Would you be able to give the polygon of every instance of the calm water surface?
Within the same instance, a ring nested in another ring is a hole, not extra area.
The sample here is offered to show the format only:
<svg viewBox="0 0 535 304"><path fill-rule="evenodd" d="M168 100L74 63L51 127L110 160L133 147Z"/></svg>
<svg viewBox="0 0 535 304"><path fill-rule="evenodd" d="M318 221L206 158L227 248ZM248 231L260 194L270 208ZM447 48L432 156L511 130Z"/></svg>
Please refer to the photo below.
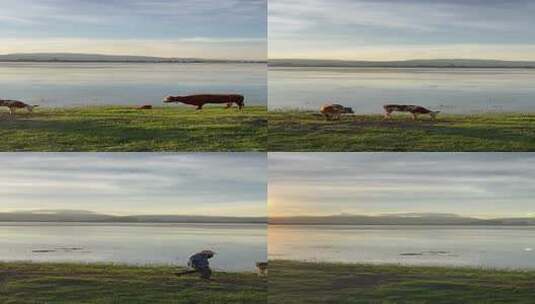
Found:
<svg viewBox="0 0 535 304"><path fill-rule="evenodd" d="M267 69L265 64L203 64L147 63L0 63L0 98L21 100L34 104L45 106L115 105L132 105L145 104L162 105L162 99L169 95L186 95L198 93L239 93L244 95L248 104L266 104L267 96Z"/></svg>
<svg viewBox="0 0 535 304"><path fill-rule="evenodd" d="M395 263L417 265L472 266L498 268L535 268L535 227L472 226L295 226L280 225L269 227L269 259L282 259L341 262L372 263Z"/></svg>
<svg viewBox="0 0 535 304"><path fill-rule="evenodd" d="M122 224L40 223L0 223L0 261L18 261L23 260L41 262L107 262L133 264L161 264L186 265L189 255L203 249L213 249L218 253L211 261L212 266L218 269L234 271L254 271L256 262L266 260L266 225L242 224Z"/></svg>
<svg viewBox="0 0 535 304"><path fill-rule="evenodd" d="M317 110L320 105L330 101L354 107L357 113L382 113L382 105L389 103L417 104L449 113L508 112L535 112L535 69L485 69L411 68L400 69L390 68L269 68L269 109L294 108Z"/></svg>

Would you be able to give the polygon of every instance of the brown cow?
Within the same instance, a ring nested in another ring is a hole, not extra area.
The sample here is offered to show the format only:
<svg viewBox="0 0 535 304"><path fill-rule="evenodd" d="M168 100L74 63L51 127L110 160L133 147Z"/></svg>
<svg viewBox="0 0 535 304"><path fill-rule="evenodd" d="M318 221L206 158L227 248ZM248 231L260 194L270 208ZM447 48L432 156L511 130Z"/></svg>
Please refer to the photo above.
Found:
<svg viewBox="0 0 535 304"><path fill-rule="evenodd" d="M16 109L21 109L26 108L28 112L32 112L35 107L38 107L38 105L29 105L21 101L13 100L4 100L0 99L0 106L4 106L9 108L9 111L11 115L15 114Z"/></svg>
<svg viewBox="0 0 535 304"><path fill-rule="evenodd" d="M346 114L344 113L350 114L354 113L353 109L349 107L345 107L339 104L326 104L321 106L320 111L326 118L327 120L331 119L335 119L337 120L341 118L342 114Z"/></svg>
<svg viewBox="0 0 535 304"><path fill-rule="evenodd" d="M202 95L178 96L169 96L163 101L166 103L181 103L190 105L197 106L197 110L201 110L205 104L227 104L226 108L230 108L235 103L241 111L244 106L244 96L235 94L204 94Z"/></svg>

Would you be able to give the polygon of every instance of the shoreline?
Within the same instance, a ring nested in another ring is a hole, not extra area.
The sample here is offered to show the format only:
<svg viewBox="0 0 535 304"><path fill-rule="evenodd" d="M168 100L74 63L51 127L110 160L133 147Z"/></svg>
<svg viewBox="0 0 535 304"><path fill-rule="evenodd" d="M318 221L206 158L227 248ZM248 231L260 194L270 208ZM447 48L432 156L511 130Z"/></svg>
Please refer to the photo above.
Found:
<svg viewBox="0 0 535 304"><path fill-rule="evenodd" d="M195 274L176 277L174 273L185 268L170 266L134 266L110 264L49 263L0 262L0 302L7 303L158 303L265 303L267 295L266 279L258 276L252 272L214 272L213 281L205 281L198 278Z"/></svg>
<svg viewBox="0 0 535 304"><path fill-rule="evenodd" d="M317 263L282 260L270 260L270 272L269 289L270 299L277 303L282 302L290 304L315 303L451 303L531 303L535 293L533 282L535 278L535 270L523 271L492 270L488 269L430 266L404 266L393 264L372 264Z"/></svg>
<svg viewBox="0 0 535 304"><path fill-rule="evenodd" d="M15 117L11 117L6 109L0 110L0 135L5 139L0 145L0 151L71 152L127 152L131 151L140 152L202 152L251 151L265 151L267 139L267 106L246 106L242 112L235 108L226 110L217 106L209 106L199 112L190 107L155 107L151 110L139 110L134 106L89 106L84 107L53 108L39 107L32 114L22 110L17 111Z"/></svg>
<svg viewBox="0 0 535 304"><path fill-rule="evenodd" d="M327 120L315 111L286 111L269 111L269 138L268 147L269 151L304 152L310 151L321 152L460 152L520 152L535 151L535 112L525 113L445 114L441 113L435 121L425 117L415 121L407 115L395 115L391 120L385 120L381 114L344 116L339 120Z"/></svg>
<svg viewBox="0 0 535 304"><path fill-rule="evenodd" d="M106 262L90 261L86 262L82 261L44 261L22 260L13 260L9 261L5 260L0 260L0 274L6 269L13 267L39 266L45 265L51 267L95 267L100 270L106 270L106 268L113 269L113 268L136 269L144 269L171 270L171 274L178 271L188 270L189 268L183 265L162 263L162 264L153 263L141 264L136 264L116 262ZM237 271L231 270L227 270L215 267L212 264L211 268L215 274L246 274L244 275L256 274L255 270L241 270Z"/></svg>
<svg viewBox="0 0 535 304"><path fill-rule="evenodd" d="M269 259L269 263L278 264L290 264L302 266L348 267L377 268L398 268L401 270L405 269L434 270L444 270L451 269L461 271L473 272L474 271L506 273L532 273L535 277L535 267L530 269L516 268L485 267L481 266L459 265L440 265L422 264L418 265L397 263L382 263L354 262L315 261L282 259L281 259Z"/></svg>

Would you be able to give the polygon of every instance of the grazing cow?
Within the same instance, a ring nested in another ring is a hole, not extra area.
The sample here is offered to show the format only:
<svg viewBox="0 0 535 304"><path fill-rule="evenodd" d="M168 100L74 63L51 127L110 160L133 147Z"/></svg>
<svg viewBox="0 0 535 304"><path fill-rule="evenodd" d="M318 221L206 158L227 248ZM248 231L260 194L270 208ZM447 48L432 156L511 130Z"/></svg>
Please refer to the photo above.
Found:
<svg viewBox="0 0 535 304"><path fill-rule="evenodd" d="M235 94L204 94L202 95L178 96L169 96L163 101L166 103L181 103L196 106L197 110L201 110L205 104L226 104L226 108L230 108L235 103L241 111L245 105L244 100L245 100L244 96Z"/></svg>
<svg viewBox="0 0 535 304"><path fill-rule="evenodd" d="M28 109L26 110L31 113L35 107L38 107L38 105L29 105L21 101L11 100L4 100L0 99L0 106L4 106L9 108L9 111L11 115L15 114L16 109L20 109L24 108Z"/></svg>
<svg viewBox="0 0 535 304"><path fill-rule="evenodd" d="M327 104L322 106L321 105L320 111L326 118L327 120L331 119L335 119L337 120L345 113L351 114L354 113L353 109L349 107L345 107L339 104Z"/></svg>
<svg viewBox="0 0 535 304"><path fill-rule="evenodd" d="M153 108L152 105L143 105L141 106L140 106L136 109L141 110L151 110Z"/></svg>
<svg viewBox="0 0 535 304"><path fill-rule="evenodd" d="M405 105L391 104L387 104L389 105L384 105L383 107L385 111L385 119L389 119L392 118L392 112L396 111L399 112L408 112L412 114L412 116L413 120L417 120L419 114L424 114L430 115L430 116L433 121L436 117L440 112L441 111L432 111L421 106L413 105Z"/></svg>
<svg viewBox="0 0 535 304"><path fill-rule="evenodd" d="M267 276L268 272L268 262L258 262L257 261L256 266L258 272L258 276Z"/></svg>

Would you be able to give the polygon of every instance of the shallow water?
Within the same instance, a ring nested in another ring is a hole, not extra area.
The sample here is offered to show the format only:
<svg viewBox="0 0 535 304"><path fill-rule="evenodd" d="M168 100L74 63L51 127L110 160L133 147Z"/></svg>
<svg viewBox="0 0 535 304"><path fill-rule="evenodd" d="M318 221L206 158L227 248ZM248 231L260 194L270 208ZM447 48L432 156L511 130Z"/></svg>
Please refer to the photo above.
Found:
<svg viewBox="0 0 535 304"><path fill-rule="evenodd" d="M473 226L314 226L294 226L280 225L269 227L269 255L270 259L366 263L395 263L413 265L471 266L494 268L535 269L535 227Z"/></svg>
<svg viewBox="0 0 535 304"><path fill-rule="evenodd" d="M119 224L55 223L0 223L0 261L65 262L99 262L129 264L167 264L184 266L191 254L204 249L212 249L218 254L210 261L213 268L233 271L255 271L255 262L266 260L266 226L251 224Z"/></svg>
<svg viewBox="0 0 535 304"><path fill-rule="evenodd" d="M199 93L239 93L245 95L247 104L267 104L267 70L265 64L212 64L144 63L0 63L0 98L22 100L28 103L46 106L114 105L135 105L144 104L161 105L164 97L170 95L187 95Z"/></svg>
<svg viewBox="0 0 535 304"><path fill-rule="evenodd" d="M389 103L416 104L449 113L510 112L535 112L535 69L469 69L427 68L286 68L274 67L269 69L269 109L294 108L317 110L323 103L334 102L353 107L357 113L382 113L382 105Z"/></svg>

